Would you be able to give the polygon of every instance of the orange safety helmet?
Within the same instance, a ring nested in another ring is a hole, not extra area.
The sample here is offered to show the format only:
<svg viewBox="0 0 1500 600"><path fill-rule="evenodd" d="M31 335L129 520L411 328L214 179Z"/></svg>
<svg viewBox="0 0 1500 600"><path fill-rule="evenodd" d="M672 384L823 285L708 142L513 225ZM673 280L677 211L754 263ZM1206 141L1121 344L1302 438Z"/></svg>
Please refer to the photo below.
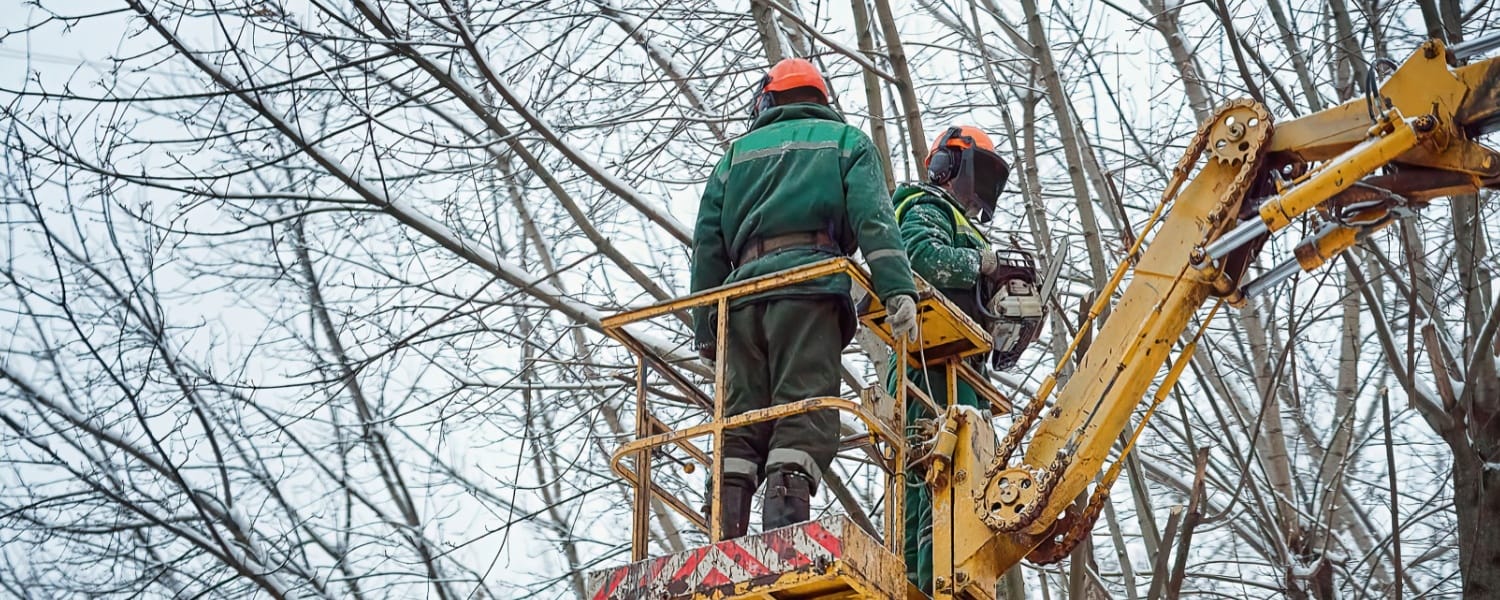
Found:
<svg viewBox="0 0 1500 600"><path fill-rule="evenodd" d="M930 166L933 157L939 153L940 148L957 148L961 150L973 146L994 153L995 149L992 141L988 134L976 127L964 125L951 127L941 135L933 141L926 161L924 166Z"/></svg>
<svg viewBox="0 0 1500 600"><path fill-rule="evenodd" d="M826 99L829 95L827 86L817 67L807 60L800 58L789 58L781 61L771 68L762 87L763 91L777 92L784 91L800 87L813 87L823 94Z"/></svg>
<svg viewBox="0 0 1500 600"><path fill-rule="evenodd" d="M933 142L926 163L929 181L937 186L948 185L957 201L981 222L988 222L993 215L998 199L1008 178L1009 166L996 152L991 138L979 128L971 126L952 126Z"/></svg>
<svg viewBox="0 0 1500 600"><path fill-rule="evenodd" d="M787 58L774 65L762 79L757 87L751 108L752 118L775 104L771 92L780 92L803 87L810 87L819 91L826 102L829 97L828 89L824 79L816 67L806 59L798 58Z"/></svg>

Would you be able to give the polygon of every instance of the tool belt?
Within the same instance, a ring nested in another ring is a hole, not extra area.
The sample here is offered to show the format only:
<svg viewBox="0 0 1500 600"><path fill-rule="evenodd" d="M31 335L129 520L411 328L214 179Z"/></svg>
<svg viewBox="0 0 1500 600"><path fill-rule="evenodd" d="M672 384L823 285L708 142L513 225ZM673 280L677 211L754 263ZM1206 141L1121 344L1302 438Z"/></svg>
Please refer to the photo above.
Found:
<svg viewBox="0 0 1500 600"><path fill-rule="evenodd" d="M749 241L741 251L735 266L743 266L767 254L784 249L798 247L813 247L825 249L834 253L842 254L842 250L829 234L823 231L784 234L767 238L755 238Z"/></svg>

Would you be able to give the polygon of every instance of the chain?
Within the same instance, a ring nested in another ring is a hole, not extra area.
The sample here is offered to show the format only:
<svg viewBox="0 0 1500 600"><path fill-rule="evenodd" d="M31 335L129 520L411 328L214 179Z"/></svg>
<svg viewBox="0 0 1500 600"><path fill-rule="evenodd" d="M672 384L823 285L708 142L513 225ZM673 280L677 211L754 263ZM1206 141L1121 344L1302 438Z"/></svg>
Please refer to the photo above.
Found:
<svg viewBox="0 0 1500 600"><path fill-rule="evenodd" d="M1240 198L1245 196L1258 166L1262 148L1269 139L1272 131L1270 115L1261 104L1249 99L1228 101L1217 109L1214 116L1201 125L1174 168L1156 213L1175 197L1208 146L1210 134L1229 112L1248 108L1264 126L1253 128L1255 135L1247 139L1249 146L1239 152L1247 158L1239 163L1239 170L1221 197ZM1027 557L1038 564L1050 564L1067 556L1076 545L1089 535L1109 496L1109 490L1119 474L1123 454L1096 486L1087 506L1080 515L1070 506L1052 530L1064 530L1062 536L1050 536ZM982 520L1003 534L1018 531L1032 524L1050 502L1050 495L1063 476L1074 454L1071 440L1055 457L1047 468L1033 475L1037 489L1037 498L1024 507L1014 521L997 522L980 502ZM1007 432L985 475L990 479L1006 468L1025 435L1036 423L1045 406L1046 398L1062 369L1060 363L1043 385L1043 390L1026 407L1019 418ZM1155 214L1138 239L1143 239L1155 223ZM1133 260L1139 252L1138 244L1122 262ZM1077 335L1081 337L1090 323L1085 323ZM1222 154L1216 153L1215 159L1225 162ZM1218 215L1217 222L1225 222L1224 215Z"/></svg>
<svg viewBox="0 0 1500 600"><path fill-rule="evenodd" d="M1054 527L1052 531L1063 530L1062 536L1051 535L1027 555L1027 559L1038 565L1046 565L1055 563L1068 556L1079 543L1092 533L1093 526L1109 497L1109 490L1115 477L1106 477L1099 482L1081 516L1076 513L1074 505L1070 505Z"/></svg>
<svg viewBox="0 0 1500 600"><path fill-rule="evenodd" d="M1174 168L1172 177L1161 200L1162 205L1175 198L1176 191L1186 179L1207 145L1208 135L1218 118L1205 122L1194 135L1183 155ZM1045 398L1039 395L1024 409L1020 419L1010 428L1003 440L995 460L1001 467L996 468L992 465L989 475L998 472L1008 464L1025 433L1029 431L1044 408ZM1233 108L1235 103L1225 106L1223 110ZM1054 377L1062 368L1058 368L1053 372ZM1148 232L1143 230L1141 238ZM1133 257L1126 257L1126 261Z"/></svg>
<svg viewBox="0 0 1500 600"><path fill-rule="evenodd" d="M1001 533L1013 533L1022 529L1034 522L1040 515L1042 510L1046 507L1047 501L1067 466L1071 454L1059 451L1052 462L1046 469L1028 469L1037 489L1036 499L1026 504L1013 520L1000 520L998 516L986 510L981 513L982 520L994 530ZM980 501L979 506L983 507L984 503Z"/></svg>

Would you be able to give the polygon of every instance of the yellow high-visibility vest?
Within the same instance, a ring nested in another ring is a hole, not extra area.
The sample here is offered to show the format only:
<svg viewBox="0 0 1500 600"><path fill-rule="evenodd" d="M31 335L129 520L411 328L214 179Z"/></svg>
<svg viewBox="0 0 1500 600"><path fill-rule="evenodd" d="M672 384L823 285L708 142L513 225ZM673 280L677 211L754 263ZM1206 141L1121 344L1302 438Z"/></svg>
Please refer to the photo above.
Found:
<svg viewBox="0 0 1500 600"><path fill-rule="evenodd" d="M957 233L970 239L977 248L987 250L990 246L989 242L958 207L955 203L942 198L944 204L950 209ZM910 194L898 202L895 211L895 217L898 224L900 223L907 210L915 204L915 200L926 194L938 195L932 191L924 189Z"/></svg>

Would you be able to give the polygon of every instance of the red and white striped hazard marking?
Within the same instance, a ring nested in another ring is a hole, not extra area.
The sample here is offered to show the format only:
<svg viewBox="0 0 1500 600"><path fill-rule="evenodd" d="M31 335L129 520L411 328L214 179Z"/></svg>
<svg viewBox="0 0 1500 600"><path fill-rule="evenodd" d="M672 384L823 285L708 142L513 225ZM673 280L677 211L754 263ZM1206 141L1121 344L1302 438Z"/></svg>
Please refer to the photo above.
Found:
<svg viewBox="0 0 1500 600"><path fill-rule="evenodd" d="M593 575L592 600L642 600L668 598L704 592L745 582L755 584L772 583L786 574L802 570L821 570L843 555L842 541L823 522L814 521L750 537L725 541L676 554L642 561Z"/></svg>

